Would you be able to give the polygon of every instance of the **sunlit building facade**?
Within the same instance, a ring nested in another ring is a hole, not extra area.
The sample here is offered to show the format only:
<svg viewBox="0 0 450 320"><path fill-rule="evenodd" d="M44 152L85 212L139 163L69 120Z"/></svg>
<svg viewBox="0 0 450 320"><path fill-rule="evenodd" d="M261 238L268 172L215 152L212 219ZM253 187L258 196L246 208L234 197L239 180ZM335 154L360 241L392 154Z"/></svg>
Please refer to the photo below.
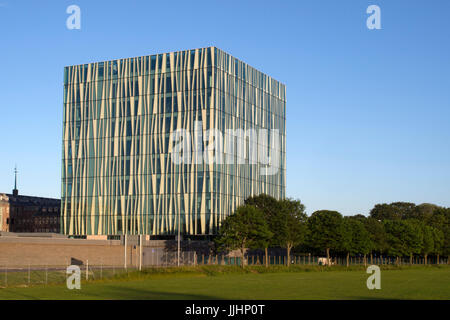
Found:
<svg viewBox="0 0 450 320"><path fill-rule="evenodd" d="M220 223L251 195L265 193L278 198L285 197L286 168L285 163L286 140L285 119L286 102L284 85L215 47L205 48L65 67L64 76L64 101L62 167L62 232L71 235L120 235L125 234L176 235L179 227L182 235L211 235L216 233ZM224 134L223 138L213 138L211 132L219 133L244 131L231 140ZM180 149L176 147L177 142L183 146L189 142L193 147ZM174 161L174 154L182 154L183 162ZM188 138L175 135L181 130L188 132Z"/></svg>

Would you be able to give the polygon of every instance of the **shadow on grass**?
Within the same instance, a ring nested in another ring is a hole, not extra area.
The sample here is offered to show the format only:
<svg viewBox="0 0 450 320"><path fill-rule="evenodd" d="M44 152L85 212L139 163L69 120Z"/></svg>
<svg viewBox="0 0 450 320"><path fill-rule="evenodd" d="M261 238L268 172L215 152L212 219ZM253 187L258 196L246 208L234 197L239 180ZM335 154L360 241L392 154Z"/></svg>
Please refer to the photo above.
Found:
<svg viewBox="0 0 450 320"><path fill-rule="evenodd" d="M102 299L113 299L112 300L118 299L125 300L123 299L140 300L217 300L221 298L207 295L185 293L167 292L162 292L151 290L139 289L135 288L123 287L109 286L107 296ZM102 300L101 294L95 295Z"/></svg>
<svg viewBox="0 0 450 320"><path fill-rule="evenodd" d="M353 300L385 300L392 300L390 301L398 300L402 300L404 299L393 298L383 297L379 297L363 296L359 296L357 297L352 297Z"/></svg>
<svg viewBox="0 0 450 320"><path fill-rule="evenodd" d="M93 290L82 290L84 289L70 291L70 294L65 293L61 293L60 298L56 295L52 294L47 299L45 292L39 292L42 294L29 294L25 293L21 290L12 290L8 298L4 296L0 298L0 300L8 299L17 300L86 300L217 300L221 298L206 295L185 293L169 292L163 292L151 290L133 288L117 286L109 286L100 292Z"/></svg>

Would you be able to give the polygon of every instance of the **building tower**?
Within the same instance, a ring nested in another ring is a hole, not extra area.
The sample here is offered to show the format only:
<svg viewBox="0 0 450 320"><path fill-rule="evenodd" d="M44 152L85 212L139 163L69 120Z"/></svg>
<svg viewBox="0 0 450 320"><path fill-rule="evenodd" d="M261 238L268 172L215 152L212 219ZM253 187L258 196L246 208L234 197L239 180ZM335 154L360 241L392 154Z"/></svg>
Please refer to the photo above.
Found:
<svg viewBox="0 0 450 320"><path fill-rule="evenodd" d="M17 167L16 165L14 171L15 175L15 179L14 188L12 192L13 194L13 196L18 196L17 181L17 176L18 170L17 172Z"/></svg>
<svg viewBox="0 0 450 320"><path fill-rule="evenodd" d="M285 120L286 98L283 84L217 48L204 48L71 66L64 69L64 93L61 208L63 233L70 235L132 235L173 236L179 232L186 236L207 236L215 234L222 221L249 197L264 193L280 199L285 197L286 166L285 162L286 140ZM181 163L174 160L184 159Z"/></svg>

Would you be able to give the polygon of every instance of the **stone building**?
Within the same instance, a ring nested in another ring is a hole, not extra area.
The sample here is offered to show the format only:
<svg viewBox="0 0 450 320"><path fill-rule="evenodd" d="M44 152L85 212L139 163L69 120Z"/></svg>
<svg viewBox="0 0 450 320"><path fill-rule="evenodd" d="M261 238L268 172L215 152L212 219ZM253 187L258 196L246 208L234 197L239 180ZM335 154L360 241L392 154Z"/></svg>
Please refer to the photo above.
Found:
<svg viewBox="0 0 450 320"><path fill-rule="evenodd" d="M45 198L39 197L19 195L17 187L17 178L12 194L0 193L0 231L9 232L47 232L60 233L60 199Z"/></svg>

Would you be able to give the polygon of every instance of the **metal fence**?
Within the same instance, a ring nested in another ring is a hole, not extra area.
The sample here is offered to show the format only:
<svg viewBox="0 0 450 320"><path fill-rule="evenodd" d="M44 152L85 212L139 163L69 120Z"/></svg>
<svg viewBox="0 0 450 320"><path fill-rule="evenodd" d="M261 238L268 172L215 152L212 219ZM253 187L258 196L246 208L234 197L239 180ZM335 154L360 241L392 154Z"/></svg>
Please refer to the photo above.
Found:
<svg viewBox="0 0 450 320"><path fill-rule="evenodd" d="M219 265L230 266L240 266L243 258L217 254L198 254L194 251L186 251L180 252L180 257L178 261L178 252L160 250L144 247L142 259L132 265L114 264L105 264L101 263L91 264L87 261L77 261L83 280L99 280L125 276L130 273L151 268L185 266ZM25 287L37 285L65 284L67 277L67 266L28 266L17 267L0 267L0 288L17 287ZM368 255L364 260L364 256L348 257L348 266L367 265L373 264L380 265L425 265L450 264L449 258L433 257L404 257L374 256ZM290 265L318 265L323 264L324 256L304 255L291 255L290 260ZM265 255L260 254L256 255L247 255L243 264L251 266L265 266ZM287 264L287 255L269 255L268 264L272 266L281 266ZM331 265L347 266L347 257L330 257Z"/></svg>
<svg viewBox="0 0 450 320"><path fill-rule="evenodd" d="M444 258L440 257L411 257L403 257L381 256L371 256L369 255L364 258L364 256L350 256L348 259L348 265L365 265L369 264L386 265L424 265L449 264L448 256ZM224 255L197 255L196 264L201 265L205 264L234 265L241 265L241 257L231 257ZM326 258L323 256L315 256L307 254L308 255L290 255L290 265L317 265L326 264ZM245 257L245 265L265 265L265 255L249 255ZM268 265L287 265L287 255L268 255ZM335 265L347 266L347 257L337 256L330 256L330 264Z"/></svg>

